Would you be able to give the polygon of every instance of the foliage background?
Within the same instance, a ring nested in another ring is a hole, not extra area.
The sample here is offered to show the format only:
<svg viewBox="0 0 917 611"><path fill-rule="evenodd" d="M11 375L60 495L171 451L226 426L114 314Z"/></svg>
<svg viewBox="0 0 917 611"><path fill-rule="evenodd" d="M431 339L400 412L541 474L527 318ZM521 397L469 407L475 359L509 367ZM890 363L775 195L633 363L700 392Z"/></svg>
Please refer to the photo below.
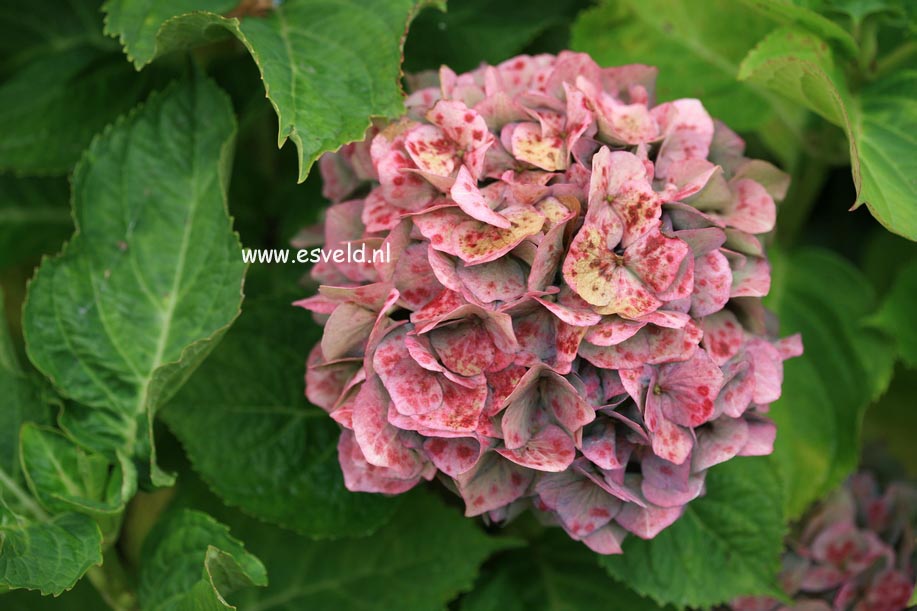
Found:
<svg viewBox="0 0 917 611"><path fill-rule="evenodd" d="M271 11L258 2L224 0L38 0L0 7L0 275L7 323L0 334L0 586L3 609L221 609L231 604L243 609L647 609L715 606L739 594L774 592L785 526L850 473L865 454L887 475L916 477L917 328L911 318L917 282L917 44L912 6L904 0L536 0L526 3L450 0L447 11L410 0L287 0ZM400 69L413 73L447 64L459 72L525 52L556 52L567 47L588 52L602 65L641 62L659 66L658 98L695 97L747 139L751 156L772 160L793 175L772 241L773 287L767 304L779 314L783 333L803 332L806 354L787 363L784 398L772 407L780 432L773 457L736 459L711 471L707 495L691 504L684 518L651 542L628 539L623 557L600 557L524 517L500 530L463 518L455 498L433 483L397 500L344 491L336 458L337 427L302 396L303 359L321 331L289 303L313 289L301 284L303 268L273 265L243 269L239 249L282 247L324 209L319 175L309 171L317 155L361 137L370 117L401 113Z"/></svg>

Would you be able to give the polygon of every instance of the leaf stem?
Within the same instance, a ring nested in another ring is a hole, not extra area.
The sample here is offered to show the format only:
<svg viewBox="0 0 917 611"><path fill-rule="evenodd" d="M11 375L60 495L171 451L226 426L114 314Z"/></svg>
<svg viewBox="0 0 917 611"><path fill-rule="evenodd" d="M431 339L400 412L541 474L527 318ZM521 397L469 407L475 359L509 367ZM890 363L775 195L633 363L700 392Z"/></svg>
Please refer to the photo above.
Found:
<svg viewBox="0 0 917 611"><path fill-rule="evenodd" d="M46 522L50 520L49 514L9 475L5 471L1 466L0 468L0 487L4 487L11 492L25 510L32 514L32 516L41 521Z"/></svg>
<svg viewBox="0 0 917 611"><path fill-rule="evenodd" d="M86 575L90 582L108 606L115 611L134 611L139 609L137 597L130 585L128 575L120 561L116 550L110 549L103 554L103 565L91 567Z"/></svg>
<svg viewBox="0 0 917 611"><path fill-rule="evenodd" d="M892 52L877 60L873 78L878 78L897 68L898 66L912 58L912 56L917 55L917 41L911 40L895 48Z"/></svg>

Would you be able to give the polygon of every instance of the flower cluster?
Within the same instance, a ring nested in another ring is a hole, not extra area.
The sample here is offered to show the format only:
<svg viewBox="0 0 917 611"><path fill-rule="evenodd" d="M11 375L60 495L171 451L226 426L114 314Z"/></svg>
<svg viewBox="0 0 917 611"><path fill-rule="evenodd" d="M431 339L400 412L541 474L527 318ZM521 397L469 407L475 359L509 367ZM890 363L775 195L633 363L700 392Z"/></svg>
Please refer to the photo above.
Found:
<svg viewBox="0 0 917 611"><path fill-rule="evenodd" d="M803 608L807 611L899 611L907 607L914 590L915 534L913 529L917 514L917 488L901 483L893 483L881 494L874 477L867 473L861 473L850 478L845 486L837 491L803 520L797 536L784 556L780 583L793 602L791 607L769 597L748 597L734 600L731 607L736 611L772 611Z"/></svg>
<svg viewBox="0 0 917 611"><path fill-rule="evenodd" d="M437 87L420 89L408 97L405 118L371 128L365 140L321 159L325 195L332 200L322 231L326 249L348 244L388 249L393 259L385 263L323 262L312 268L320 293L299 303L326 324L323 339L308 358L306 395L343 426L338 452L348 489L397 494L437 475L464 499L467 515L503 521L530 507L599 553L619 553L627 531L649 539L679 518L686 503L703 493L705 470L738 455L770 454L776 430L764 413L781 392L783 359L801 353L799 337L774 340L775 322L759 303L770 287L769 265L758 235L771 231L789 179L769 163L743 157L744 142L691 98L652 105L655 69L638 65L602 69L583 53L519 57L460 76L443 67Z"/></svg>

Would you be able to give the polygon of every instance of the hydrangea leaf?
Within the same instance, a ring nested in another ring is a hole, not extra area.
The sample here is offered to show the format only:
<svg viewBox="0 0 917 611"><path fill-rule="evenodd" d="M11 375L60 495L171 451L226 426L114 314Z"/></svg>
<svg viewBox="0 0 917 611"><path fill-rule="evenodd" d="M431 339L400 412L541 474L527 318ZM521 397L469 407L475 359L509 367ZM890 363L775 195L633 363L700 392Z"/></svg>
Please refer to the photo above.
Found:
<svg viewBox="0 0 917 611"><path fill-rule="evenodd" d="M40 402L36 388L21 368L5 324L0 324L0 393L5 399L0 413L0 593L7 589L33 589L45 594L58 594L71 588L89 567L101 562L102 533L96 523L88 516L66 511L56 516L49 515L38 500L30 493L21 472L19 448L20 429L32 428L34 422L42 423L48 420L48 409ZM3 311L3 296L0 292L0 311Z"/></svg>
<svg viewBox="0 0 917 611"><path fill-rule="evenodd" d="M157 485L171 480L155 467L155 455L149 435L154 411L175 391L212 348L238 314L244 270L240 246L226 210L226 188L235 124L228 98L212 83L201 78L171 87L123 119L94 141L73 174L73 205L76 233L57 258L45 260L30 284L24 312L23 328L29 357L64 396L82 405L83 427L123 443L123 447L96 448L152 457L152 478Z"/></svg>
<svg viewBox="0 0 917 611"><path fill-rule="evenodd" d="M580 543L573 541L558 530L551 530L524 549L514 550L495 556L490 566L485 570L472 591L462 600L461 611L575 611L594 608L625 609L636 611L652 611L663 609L652 601L641 596L608 576L598 564L596 556Z"/></svg>
<svg viewBox="0 0 917 611"><path fill-rule="evenodd" d="M596 61L605 66L633 63L649 64L659 67L657 94L660 101L685 97L702 99L710 114L724 121L737 130L752 130L777 124L786 129L797 122L789 106L773 93L761 87L736 82L740 61L756 42L773 28L774 23L741 3L728 0L695 0L673 3L662 0L607 0L597 7L581 13L574 25L571 44L574 49L590 53Z"/></svg>
<svg viewBox="0 0 917 611"><path fill-rule="evenodd" d="M58 595L74 586L78 580L89 568L102 562L102 536L98 526L89 516L75 513L65 513L52 518L45 515L34 519L17 515L6 509L0 500L0 588L37 590L45 595Z"/></svg>
<svg viewBox="0 0 917 611"><path fill-rule="evenodd" d="M0 175L0 269L27 261L31 258L56 250L72 232L72 220L68 210L69 197L67 180L63 178L20 178L9 175Z"/></svg>
<svg viewBox="0 0 917 611"><path fill-rule="evenodd" d="M829 41L850 57L856 57L859 53L859 47L853 36L845 29L830 19L813 10L798 0L742 0L747 4L773 20L788 26L796 25L809 31Z"/></svg>
<svg viewBox="0 0 917 611"><path fill-rule="evenodd" d="M221 498L255 516L315 537L358 535L371 532L391 517L400 500L377 495L351 493L344 488L336 451L339 428L321 409L308 404L303 391L303 357L321 333L305 310L289 306L290 301L246 301L245 311L220 345L162 412L163 418L181 441L195 469Z"/></svg>
<svg viewBox="0 0 917 611"><path fill-rule="evenodd" d="M735 458L708 471L706 495L688 504L682 518L649 541L630 536L623 544L624 555L599 557L599 562L612 576L662 604L696 607L707 607L725 602L736 596L750 593L778 595L780 591L776 583L784 533L781 486L775 466L769 458Z"/></svg>
<svg viewBox="0 0 917 611"><path fill-rule="evenodd" d="M242 543L231 536L227 527L200 511L183 510L168 516L156 525L147 537L144 545L138 594L143 609L153 611L192 609L236 609L225 601L225 597L233 591L250 586L264 586L268 583L266 569L259 559L247 551Z"/></svg>
<svg viewBox="0 0 917 611"><path fill-rule="evenodd" d="M119 36L138 69L161 54L212 39L219 28L225 28L242 42L258 65L267 95L277 112L279 123L278 146L291 138L299 152L299 182L304 181L318 155L360 138L369 126L369 116L392 117L404 112L400 80L401 48L408 23L428 0L386 0L368 5L315 0L286 0L261 17L226 17L222 15L237 3L217 0L156 2L152 0L108 0L106 33Z"/></svg>
<svg viewBox="0 0 917 611"><path fill-rule="evenodd" d="M845 130L849 141L853 177L857 192L856 206L865 203L875 218L890 230L912 240L917 240L917 185L912 177L917 174L917 160L912 153L917 142L917 70L902 70L867 85L856 95L852 94L836 65L829 46L814 34L783 27L767 37L742 62L739 79L772 89L812 110Z"/></svg>
<svg viewBox="0 0 917 611"><path fill-rule="evenodd" d="M857 466L862 415L867 405L883 392L890 380L895 354L891 340L866 325L866 318L878 307L874 291L862 273L838 256L825 250L809 249L785 254L772 250L773 276L772 291L766 303L780 316L782 334L801 332L805 346L804 356L786 362L782 399L772 405L771 414L778 427L774 459L779 465L785 491L786 511L789 518L798 517L812 501L822 496L841 482Z"/></svg>
<svg viewBox="0 0 917 611"><path fill-rule="evenodd" d="M92 516L96 519L106 538L117 536L120 525L120 517L126 504L136 492L136 473L133 463L127 460L120 460L113 464L103 455L81 449L57 430L32 424L24 424L21 430L20 439L20 453L24 475L30 489L39 503L52 514L74 511Z"/></svg>
<svg viewBox="0 0 917 611"><path fill-rule="evenodd" d="M5 321L0 321L0 394L4 399L3 407L0 411L0 477L15 482L19 482L20 464L18 451L20 427L26 422L46 423L50 417L48 411L39 401L36 387L24 372L20 364L6 326ZM4 296L0 289L0 311L5 311ZM3 486L0 486L0 497L2 497Z"/></svg>
<svg viewBox="0 0 917 611"><path fill-rule="evenodd" d="M298 611L302 609L334 609L340 611L387 611L391 609L441 610L461 592L470 590L482 562L492 553L518 544L515 540L486 536L474 521L464 518L458 509L446 506L428 492L416 491L407 498L392 521L369 537L334 541L311 541L265 525L255 525L240 531L247 543L265 562L271 573L271 584L265 590L248 590L239 594L234 602L242 609L261 609L265 611Z"/></svg>
<svg viewBox="0 0 917 611"><path fill-rule="evenodd" d="M908 367L917 368L917 329L913 322L913 307L914 299L917 294L917 259L900 271L889 293L884 299L881 309L871 321L881 329L885 330L897 343L899 356Z"/></svg>
<svg viewBox="0 0 917 611"><path fill-rule="evenodd" d="M149 88L153 74L137 76L124 61L115 44L103 36L98 0L78 0L62 3L51 0L37 0L29 3L9 2L0 7L0 34L3 59L0 63L0 131L4 135L0 143L0 170L34 174L65 173L70 170L94 135L110 122L141 100ZM40 27L27 27L23 24L40 24Z"/></svg>
<svg viewBox="0 0 917 611"><path fill-rule="evenodd" d="M57 597L43 596L36 591L19 590L3 594L4 611L71 611L75 609L104 609L106 604L88 580L82 580L72 589L67 592L65 597Z"/></svg>

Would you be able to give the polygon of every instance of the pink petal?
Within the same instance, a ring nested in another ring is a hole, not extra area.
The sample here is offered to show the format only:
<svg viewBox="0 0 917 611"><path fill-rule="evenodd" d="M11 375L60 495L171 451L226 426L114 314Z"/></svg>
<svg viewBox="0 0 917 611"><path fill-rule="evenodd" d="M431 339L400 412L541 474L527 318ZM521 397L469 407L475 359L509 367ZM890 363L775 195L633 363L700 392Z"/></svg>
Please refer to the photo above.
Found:
<svg viewBox="0 0 917 611"><path fill-rule="evenodd" d="M505 126L504 133L509 133L510 149L515 158L547 171L556 171L565 169L567 165L567 154L564 142L559 136L543 134L541 126L535 123L525 122Z"/></svg>
<svg viewBox="0 0 917 611"><path fill-rule="evenodd" d="M644 508L634 504L627 504L616 517L616 522L628 531L643 539L652 539L663 530L675 522L682 515L683 507L662 508L650 506Z"/></svg>
<svg viewBox="0 0 917 611"><path fill-rule="evenodd" d="M680 239L667 237L657 230L653 230L644 235L625 251L627 267L639 277L648 288L655 292L664 291L672 285L678 275L680 266L684 258L690 255L690 250L687 244Z"/></svg>
<svg viewBox="0 0 917 611"><path fill-rule="evenodd" d="M572 438L558 426L549 424L537 433L522 447L516 450L504 449L497 449L496 452L508 459L522 466L539 471L558 472L563 471L571 465L575 457L575 449Z"/></svg>
<svg viewBox="0 0 917 611"><path fill-rule="evenodd" d="M535 491L542 503L550 510L555 512L564 527L573 537L578 539L589 535L609 523L619 511L622 505L621 501L609 494L590 480L575 471L566 471L561 473L550 473L541 476L536 483Z"/></svg>
<svg viewBox="0 0 917 611"><path fill-rule="evenodd" d="M677 162L689 159L703 159L707 157L714 133L714 126L712 120L700 101L692 99L683 99L659 105L652 109L652 114L659 124L665 136L656 160L656 169L657 177L667 178L670 167Z"/></svg>
<svg viewBox="0 0 917 611"><path fill-rule="evenodd" d="M365 345L376 319L376 313L367 309L351 303L343 303L333 312L326 323L321 342L322 353L325 361L331 361L350 356L362 356Z"/></svg>
<svg viewBox="0 0 917 611"><path fill-rule="evenodd" d="M338 361L334 363L324 363L321 358L321 347L317 344L310 353L305 379L306 385L305 391L307 399L313 404L329 412L341 396L348 381L352 379L361 368L362 359L350 359Z"/></svg>
<svg viewBox="0 0 917 611"><path fill-rule="evenodd" d="M691 314L697 318L701 318L719 311L723 308L729 299L732 285L732 273L727 258L718 250L713 250L702 256L695 259L694 280L691 309Z"/></svg>
<svg viewBox="0 0 917 611"><path fill-rule="evenodd" d="M684 329L669 329L648 325L631 338L615 345L605 347L584 343L580 346L580 355L597 367L615 369L630 369L647 364L656 364L671 361L686 360L694 352L702 336L700 329L692 322L688 322Z"/></svg>
<svg viewBox="0 0 917 611"><path fill-rule="evenodd" d="M437 409L443 404L444 394L441 384L436 375L422 368L411 358L404 341L407 331L402 327L389 334L378 346L372 360L373 369L378 374L390 396L397 411L408 416L429 412Z"/></svg>
<svg viewBox="0 0 917 611"><path fill-rule="evenodd" d="M738 352L744 341L744 331L735 315L727 310L722 310L704 318L702 325L704 332L702 343L711 358L718 364L723 365Z"/></svg>
<svg viewBox="0 0 917 611"><path fill-rule="evenodd" d="M505 459L495 452L487 452L470 471L461 474L455 478L456 485L466 504L465 516L472 517L503 507L523 496L534 478L534 472Z"/></svg>
<svg viewBox="0 0 917 611"><path fill-rule="evenodd" d="M503 257L493 261L472 266L459 265L456 270L463 286L481 303L492 303L496 301L512 301L522 296L526 290L526 278L524 270L518 261L511 257Z"/></svg>
<svg viewBox="0 0 917 611"><path fill-rule="evenodd" d="M433 125L423 124L410 129L405 139L405 148L418 169L425 173L440 177L447 177L451 176L455 168L456 147L446 136L443 131Z"/></svg>
<svg viewBox="0 0 917 611"><path fill-rule="evenodd" d="M704 482L703 476L691 475L691 465L687 460L680 465L673 464L654 455L646 455L643 460L641 466L644 477L641 487L642 492L647 501L659 507L679 507L698 497L703 492Z"/></svg>
<svg viewBox="0 0 917 611"><path fill-rule="evenodd" d="M455 254L467 263L480 263L492 261L506 254L527 237L539 233L544 223L544 216L529 207L519 206L511 206L502 210L502 215L512 224L510 229L502 229L473 219L460 223L454 230L451 254ZM440 249L449 252L445 247ZM436 242L431 240L435 247Z"/></svg>
<svg viewBox="0 0 917 611"><path fill-rule="evenodd" d="M758 456L769 455L773 453L773 448L776 435L776 426L770 421L761 419L747 420L749 434L747 442L738 454L741 456Z"/></svg>
<svg viewBox="0 0 917 611"><path fill-rule="evenodd" d="M390 401L376 378L370 378L363 384L354 400L352 415L354 439L359 446L367 462L375 466L388 468L391 473L403 478L413 477L420 469L420 462L416 453L406 447L401 440L401 431L389 424L386 417Z"/></svg>
<svg viewBox="0 0 917 611"><path fill-rule="evenodd" d="M677 424L688 427L695 427L707 421L714 414L714 400L719 393L724 383L724 377L720 369L703 350L696 350L689 360L661 365L654 386L650 388L646 401L647 405L654 402L666 418Z"/></svg>
<svg viewBox="0 0 917 611"><path fill-rule="evenodd" d="M702 471L732 458L738 454L749 440L749 426L742 418L721 417L711 422L697 433L697 440L692 457L692 468L696 471Z"/></svg>
<svg viewBox="0 0 917 611"><path fill-rule="evenodd" d="M477 220L500 228L507 229L511 226L510 222L507 218L491 209L485 197L478 188L475 180L465 166L461 166L456 179L450 191L452 197L465 213Z"/></svg>
<svg viewBox="0 0 917 611"><path fill-rule="evenodd" d="M399 494L407 491L414 487L421 479L421 475L406 479L399 478L393 475L389 469L377 467L368 463L362 453L359 446L355 443L353 433L345 429L341 433L338 445L338 454L344 478L345 487L352 492L367 492L391 494Z"/></svg>
<svg viewBox="0 0 917 611"><path fill-rule="evenodd" d="M461 437L449 439L435 437L425 440L423 446L424 452L438 469L451 477L455 478L473 468L483 453L483 449L480 443L474 439Z"/></svg>
<svg viewBox="0 0 917 611"><path fill-rule="evenodd" d="M776 206L772 197L759 183L749 179L741 179L731 184L733 195L732 207L724 217L725 222L729 225L743 231L753 234L767 233L773 229L776 221Z"/></svg>

